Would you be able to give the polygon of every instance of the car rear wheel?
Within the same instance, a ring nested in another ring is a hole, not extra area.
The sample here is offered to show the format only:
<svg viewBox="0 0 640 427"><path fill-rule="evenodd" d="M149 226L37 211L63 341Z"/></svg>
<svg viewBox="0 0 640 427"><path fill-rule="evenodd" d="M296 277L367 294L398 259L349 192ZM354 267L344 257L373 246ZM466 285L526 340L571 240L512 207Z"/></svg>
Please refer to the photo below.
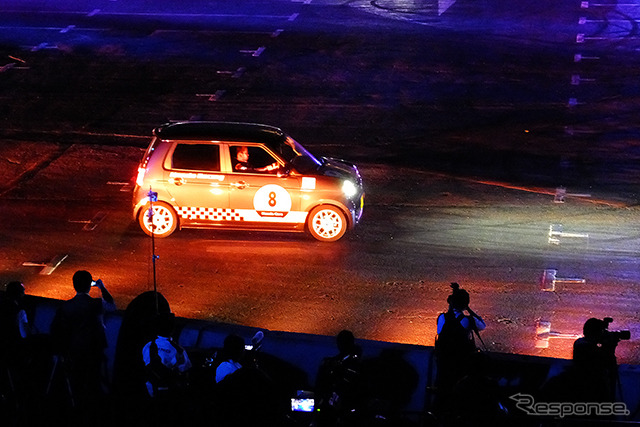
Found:
<svg viewBox="0 0 640 427"><path fill-rule="evenodd" d="M346 231L347 227L347 222L344 213L337 207L329 205L323 205L315 208L309 213L307 225L310 233L317 240L325 242L331 242L336 241L342 237Z"/></svg>
<svg viewBox="0 0 640 427"><path fill-rule="evenodd" d="M153 203L152 213L153 212L152 218L150 218L149 211L150 206L148 203L139 215L139 223L143 231L148 235L154 235L154 237L163 238L168 236L176 230L178 223L178 217L174 209L169 204L162 202Z"/></svg>

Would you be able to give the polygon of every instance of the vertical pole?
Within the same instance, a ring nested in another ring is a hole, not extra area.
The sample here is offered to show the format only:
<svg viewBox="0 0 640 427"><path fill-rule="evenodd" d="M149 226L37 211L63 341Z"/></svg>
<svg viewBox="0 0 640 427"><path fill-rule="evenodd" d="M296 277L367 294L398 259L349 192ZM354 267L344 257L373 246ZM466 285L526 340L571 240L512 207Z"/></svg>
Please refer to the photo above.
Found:
<svg viewBox="0 0 640 427"><path fill-rule="evenodd" d="M155 252L155 224L153 220L153 202L157 201L157 193L152 191L151 186L148 194L150 206L149 205L148 215L151 227L151 234L152 256L153 280L154 293L155 307L156 314L159 314L159 305L157 287L156 260L158 257Z"/></svg>

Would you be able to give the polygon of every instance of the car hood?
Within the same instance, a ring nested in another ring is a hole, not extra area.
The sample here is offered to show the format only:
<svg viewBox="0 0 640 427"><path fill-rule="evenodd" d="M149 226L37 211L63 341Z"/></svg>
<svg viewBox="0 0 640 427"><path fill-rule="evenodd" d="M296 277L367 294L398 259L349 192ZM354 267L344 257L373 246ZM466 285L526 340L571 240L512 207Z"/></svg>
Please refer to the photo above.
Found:
<svg viewBox="0 0 640 427"><path fill-rule="evenodd" d="M344 179L350 179L359 185L363 183L359 171L355 164L340 159L324 157L320 159L321 163L318 169L318 172L326 176L334 177Z"/></svg>

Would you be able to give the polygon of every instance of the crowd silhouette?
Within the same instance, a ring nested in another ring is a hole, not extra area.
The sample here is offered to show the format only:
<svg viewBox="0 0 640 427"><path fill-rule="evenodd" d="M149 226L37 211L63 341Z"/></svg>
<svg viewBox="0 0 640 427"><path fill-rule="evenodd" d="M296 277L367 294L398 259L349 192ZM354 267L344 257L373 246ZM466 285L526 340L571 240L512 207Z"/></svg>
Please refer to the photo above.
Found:
<svg viewBox="0 0 640 427"><path fill-rule="evenodd" d="M429 389L423 411L417 414L404 411L418 387L420 374L398 349L384 349L375 357L366 355L351 330L342 330L335 337L335 354L325 356L317 368L317 376L311 381L297 368L260 350L264 336L260 331L251 339L231 332L225 339L223 346L215 349L183 348L178 342L179 331L168 301L157 291L144 292L133 299L122 313L111 377L107 375L104 315L116 309L113 298L101 280L94 281L89 272L82 270L74 274L72 281L76 296L60 303L47 334L40 333L32 326L33 308L25 303L25 286L20 282L7 283L0 302L0 424L4 426L109 426L118 424L128 426L262 426L367 427L372 426L423 427L487 425L538 425L540 418L523 416L509 408L508 395L514 389L505 389L493 372L495 365L490 354L477 346L481 331L487 326L482 317L469 308L470 295L455 282L447 299L448 309L438 316L436 344L434 350L436 377ZM574 361L569 370L547 380L538 390L527 390L545 401L615 401L617 365L614 351L623 334L607 332L607 320L589 319L584 326L584 336L574 344ZM304 411L292 411L293 397L299 398ZM101 296L90 297L91 288L96 288Z"/></svg>

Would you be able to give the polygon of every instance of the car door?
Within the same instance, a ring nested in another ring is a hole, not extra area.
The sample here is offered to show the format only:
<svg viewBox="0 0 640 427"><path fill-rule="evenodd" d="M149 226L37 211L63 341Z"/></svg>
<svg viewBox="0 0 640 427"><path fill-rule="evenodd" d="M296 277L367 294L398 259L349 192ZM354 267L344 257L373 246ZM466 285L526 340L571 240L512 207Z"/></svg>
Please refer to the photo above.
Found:
<svg viewBox="0 0 640 427"><path fill-rule="evenodd" d="M174 149L169 153L165 162L165 168L168 175L167 188L173 199L177 210L183 221L191 223L208 223L226 220L229 206L229 187L221 170L220 144L206 142L195 142L185 141L176 143Z"/></svg>
<svg viewBox="0 0 640 427"><path fill-rule="evenodd" d="M299 176L281 173L284 162L262 146L256 145L239 145L230 145L229 150L232 169L228 177L230 208L239 213L245 221L259 227L263 226L267 227L272 226L304 223L307 213L300 212L301 180ZM236 156L245 146L248 150L249 157L247 162L240 166Z"/></svg>

